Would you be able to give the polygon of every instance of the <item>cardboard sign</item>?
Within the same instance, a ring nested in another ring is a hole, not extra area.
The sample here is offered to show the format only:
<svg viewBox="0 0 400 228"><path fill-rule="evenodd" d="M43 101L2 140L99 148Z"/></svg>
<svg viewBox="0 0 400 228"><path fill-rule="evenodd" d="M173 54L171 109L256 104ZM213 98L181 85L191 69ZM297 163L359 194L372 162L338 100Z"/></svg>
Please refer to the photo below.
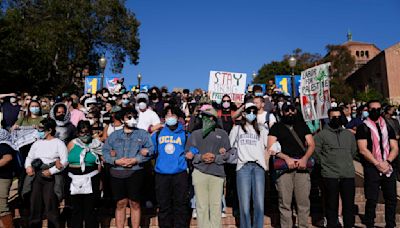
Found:
<svg viewBox="0 0 400 228"><path fill-rule="evenodd" d="M247 74L243 73L238 73L219 71L210 71L209 85L208 90L210 97L211 101L221 101L224 94L228 94L233 102L243 102L245 96L246 82Z"/></svg>

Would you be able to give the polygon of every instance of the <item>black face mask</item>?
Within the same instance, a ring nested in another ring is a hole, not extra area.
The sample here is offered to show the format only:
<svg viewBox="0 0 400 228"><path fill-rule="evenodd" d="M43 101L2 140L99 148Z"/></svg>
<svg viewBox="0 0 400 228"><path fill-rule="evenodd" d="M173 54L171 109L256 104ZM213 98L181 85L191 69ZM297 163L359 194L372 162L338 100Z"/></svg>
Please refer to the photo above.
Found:
<svg viewBox="0 0 400 228"><path fill-rule="evenodd" d="M372 108L374 109L369 110L369 118L374 121L377 121L381 115L381 108L375 109L377 108Z"/></svg>
<svg viewBox="0 0 400 228"><path fill-rule="evenodd" d="M339 117L335 117L331 119L330 118L329 126L333 129L338 129L342 124L341 118Z"/></svg>
<svg viewBox="0 0 400 228"><path fill-rule="evenodd" d="M288 115L284 115L282 118L282 121L283 123L288 125L292 125L294 124L296 120L296 116L295 115L291 115L292 114Z"/></svg>
<svg viewBox="0 0 400 228"><path fill-rule="evenodd" d="M65 117L65 115L63 114L61 115L55 116L55 119L59 121L63 121Z"/></svg>

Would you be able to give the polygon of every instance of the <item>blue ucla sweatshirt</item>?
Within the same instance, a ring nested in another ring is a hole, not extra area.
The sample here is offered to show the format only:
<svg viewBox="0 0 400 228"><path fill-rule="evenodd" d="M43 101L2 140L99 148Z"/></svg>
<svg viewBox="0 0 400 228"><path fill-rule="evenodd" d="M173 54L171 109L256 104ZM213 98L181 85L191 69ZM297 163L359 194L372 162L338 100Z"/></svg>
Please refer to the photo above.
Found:
<svg viewBox="0 0 400 228"><path fill-rule="evenodd" d="M186 135L182 125L178 122L178 127L173 132L170 128L166 127L163 128L158 135L158 141L157 138L157 133L152 134L152 142L155 147L155 153L156 159L155 172L161 174L176 174L187 170L187 163L185 157L185 153Z"/></svg>

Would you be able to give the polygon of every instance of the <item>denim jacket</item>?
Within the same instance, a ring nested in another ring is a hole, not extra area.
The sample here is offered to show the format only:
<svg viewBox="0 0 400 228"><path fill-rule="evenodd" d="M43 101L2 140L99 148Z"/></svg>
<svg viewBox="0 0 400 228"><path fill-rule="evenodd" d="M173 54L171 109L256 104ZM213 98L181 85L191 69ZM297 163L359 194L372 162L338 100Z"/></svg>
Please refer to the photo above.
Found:
<svg viewBox="0 0 400 228"><path fill-rule="evenodd" d="M106 162L113 165L113 169L118 170L138 170L142 169L141 164L149 160L154 151L154 147L149 133L144 130L140 129L136 129L130 134L126 134L123 129L114 132L108 137L103 147L103 155ZM114 162L122 157L131 158L137 158L138 163L130 168L126 168L114 165ZM149 152L147 156L142 156L139 151L144 148L148 148ZM111 157L111 150L115 150L117 156Z"/></svg>

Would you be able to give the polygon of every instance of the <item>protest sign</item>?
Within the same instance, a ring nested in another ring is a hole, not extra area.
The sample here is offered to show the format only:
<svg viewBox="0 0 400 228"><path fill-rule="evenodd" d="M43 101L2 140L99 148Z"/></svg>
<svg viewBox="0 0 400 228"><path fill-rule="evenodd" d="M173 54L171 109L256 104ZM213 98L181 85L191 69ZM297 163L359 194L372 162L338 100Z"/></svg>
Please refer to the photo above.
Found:
<svg viewBox="0 0 400 228"><path fill-rule="evenodd" d="M101 77L97 76L86 76L85 79L85 85L84 90L85 88L85 94L89 93L91 94L95 94L97 90L99 90L101 87Z"/></svg>
<svg viewBox="0 0 400 228"><path fill-rule="evenodd" d="M275 83L277 91L278 91L285 95L290 96L292 95L292 87L291 76L289 75L276 75L275 78ZM295 75L295 88L296 88L295 92L296 96L299 96L299 89L300 85L301 77L300 75Z"/></svg>
<svg viewBox="0 0 400 228"><path fill-rule="evenodd" d="M329 71L330 63L326 63L313 67L301 72L300 99L302 109L302 113L305 121L315 120L320 119L328 118L328 114L327 112L330 107L330 84Z"/></svg>
<svg viewBox="0 0 400 228"><path fill-rule="evenodd" d="M247 75L244 73L238 73L219 71L210 71L210 74L208 91L211 101L221 101L224 94L228 94L233 102L237 101L242 102L244 101L246 85L246 81Z"/></svg>

